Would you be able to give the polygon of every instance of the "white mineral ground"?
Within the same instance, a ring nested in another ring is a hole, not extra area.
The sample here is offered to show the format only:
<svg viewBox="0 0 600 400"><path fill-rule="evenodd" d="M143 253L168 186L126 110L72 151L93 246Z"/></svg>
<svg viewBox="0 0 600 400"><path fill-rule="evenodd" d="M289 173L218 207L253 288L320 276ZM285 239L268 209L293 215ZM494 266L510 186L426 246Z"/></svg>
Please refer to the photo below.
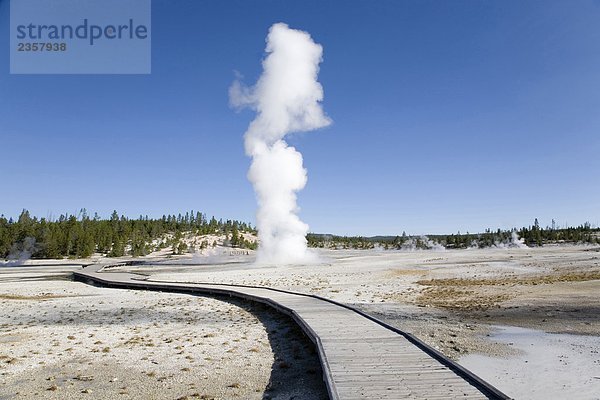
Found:
<svg viewBox="0 0 600 400"><path fill-rule="evenodd" d="M0 270L0 399L215 399L314 398L326 398L317 357L312 346L295 325L280 315L261 306L187 295L100 288L62 280L19 280L21 273L29 279L33 276L47 275L48 267L20 267Z"/></svg>
<svg viewBox="0 0 600 400"><path fill-rule="evenodd" d="M252 264L253 256L225 251L166 260L162 257L146 258L148 265L118 267L164 281L229 283L268 286L315 294L352 304L393 325L412 333L470 369L509 395L521 399L571 398L576 399L598 399L600 391L600 253L598 248L582 246L549 246L541 248L430 251L322 250L317 252L322 262L312 265L273 266ZM68 290L76 284L78 293L92 292L114 307L115 313L95 315L101 306L98 301L86 303L88 297L53 299L41 301L5 299L2 304L2 342L7 343L28 329L32 338L47 331L37 345L17 338L0 352L11 357L4 362L0 395L26 389L26 379L40 379L35 386L43 396L56 393L44 389L60 384L43 380L51 375L47 360L35 358L50 351L64 355L56 365L77 359L67 353L77 351L80 358L93 357L94 369L118 357L124 367L110 363L107 371L138 369L156 373L152 380L119 385L107 381L117 373L82 371L83 375L92 375L117 393L123 387L130 391L142 382L146 390L165 391L166 384L155 390L150 383L165 375L184 394L194 394L175 383L183 379L185 384L206 382L206 393L227 398L235 389L241 398L251 398L253 390L264 390L274 358L263 323L249 324L241 315L249 321L263 318L242 311L234 328L226 310L238 307L213 300L166 294L128 292L86 287L75 283L50 281L57 290ZM128 354L127 340L136 335L149 336L157 346L178 335L184 340L203 338L193 349L219 353L211 363L202 363L205 355L192 356L199 362L189 371L182 371L181 355L166 353L159 366L137 358L139 349L159 351L152 347L139 346ZM75 318L87 321L79 324L42 324L38 321L60 301L79 312ZM127 324L115 321L122 306L128 313L133 304L144 304L151 296L156 296L153 309L148 305L140 307L156 319L143 326L139 319ZM265 352L256 354L242 348L241 329L247 330L245 337L252 338L252 326L262 331ZM29 289L9 283L0 285L4 292L22 295L48 289ZM162 303L182 301L183 314L163 309ZM204 342L202 330L219 330L219 341ZM114 345L94 345L95 340L106 341L105 336L87 338L91 334L113 337ZM61 391L71 383L84 390L80 380L62 381ZM237 355L228 361L227 352L233 346L239 346ZM253 363L250 376L243 378L245 363ZM210 304L215 311L224 306L224 312L202 312ZM7 276L8 268L0 269L0 280ZM47 362L45 366L34 368L39 361ZM240 388L227 388L238 381ZM18 368L19 363L29 365L26 369ZM101 353L104 347L112 348L108 353ZM241 354L250 361L239 362ZM52 346L53 340L60 340L59 346ZM86 325L84 334L76 333ZM131 331L140 325L140 333ZM190 374L199 374L186 382ZM139 371L138 378L148 376ZM513 327L527 328L524 332Z"/></svg>

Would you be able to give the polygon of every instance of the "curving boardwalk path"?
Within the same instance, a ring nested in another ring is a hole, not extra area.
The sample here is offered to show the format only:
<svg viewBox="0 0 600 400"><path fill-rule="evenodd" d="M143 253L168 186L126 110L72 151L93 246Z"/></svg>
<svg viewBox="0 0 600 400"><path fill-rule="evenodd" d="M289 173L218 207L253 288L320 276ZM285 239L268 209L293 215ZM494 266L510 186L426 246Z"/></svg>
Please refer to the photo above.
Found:
<svg viewBox="0 0 600 400"><path fill-rule="evenodd" d="M75 280L107 287L152 290L196 294L213 294L233 296L267 304L291 316L311 339L317 347L326 385L331 399L509 399L504 394L412 336L348 306L315 296L268 288L230 285L176 283L147 280L138 275L122 272L101 271L107 265L92 265L74 273Z"/></svg>

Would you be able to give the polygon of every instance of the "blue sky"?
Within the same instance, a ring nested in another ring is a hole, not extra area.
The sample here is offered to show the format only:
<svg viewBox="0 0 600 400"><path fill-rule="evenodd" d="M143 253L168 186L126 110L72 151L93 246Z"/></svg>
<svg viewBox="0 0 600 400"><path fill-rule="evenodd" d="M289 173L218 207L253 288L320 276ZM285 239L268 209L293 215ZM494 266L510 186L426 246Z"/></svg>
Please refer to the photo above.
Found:
<svg viewBox="0 0 600 400"><path fill-rule="evenodd" d="M108 217L113 208L130 216L185 212L192 208L220 217L254 221L255 199L245 175L250 162L243 152L242 135L254 114L249 110L236 113L228 107L227 91L238 70L251 85L260 74L267 29L277 21L309 32L325 49L320 79L325 91L324 109L335 123L319 131L295 135L288 141L302 152L310 180L299 196L300 216L316 232L371 235L375 234L473 232L491 228L529 225L536 216L544 226L554 218L559 224L600 223L600 1L568 1L240 1L152 0L152 75L9 75L9 2L0 1L0 75L0 212L15 217L23 207L42 217L86 208Z"/></svg>

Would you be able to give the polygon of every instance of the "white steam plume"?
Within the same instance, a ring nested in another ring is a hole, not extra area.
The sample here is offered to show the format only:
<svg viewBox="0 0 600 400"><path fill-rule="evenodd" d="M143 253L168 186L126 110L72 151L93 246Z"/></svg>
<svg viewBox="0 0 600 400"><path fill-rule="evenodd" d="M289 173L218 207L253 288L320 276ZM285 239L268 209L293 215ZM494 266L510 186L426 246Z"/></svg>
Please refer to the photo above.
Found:
<svg viewBox="0 0 600 400"><path fill-rule="evenodd" d="M251 87L245 87L238 81L233 82L229 92L231 105L237 108L250 107L257 112L256 118L251 122L244 136L246 153L253 159L247 176L254 188L258 202L257 221L260 244L257 261L267 263L296 263L310 261L311 256L307 249L306 235L309 227L299 219L296 193L305 187L307 177L301 154L282 139L291 132L309 131L329 125L332 121L324 114L320 103L323 99L323 89L317 78L322 57L322 47L314 42L307 32L291 29L285 23L277 23L270 28L266 43L266 58L262 61L263 72L257 83Z"/></svg>
<svg viewBox="0 0 600 400"><path fill-rule="evenodd" d="M529 247L525 244L525 240L519 237L518 233L517 232L514 228L511 232L511 237L508 241L500 242L495 242L494 247L499 248L527 248Z"/></svg>

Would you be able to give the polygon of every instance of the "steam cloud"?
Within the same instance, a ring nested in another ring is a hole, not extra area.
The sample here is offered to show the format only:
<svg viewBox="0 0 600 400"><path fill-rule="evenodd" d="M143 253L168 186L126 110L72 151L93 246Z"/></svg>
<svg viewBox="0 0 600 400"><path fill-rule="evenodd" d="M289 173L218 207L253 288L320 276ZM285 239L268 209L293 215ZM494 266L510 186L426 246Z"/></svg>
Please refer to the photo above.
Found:
<svg viewBox="0 0 600 400"><path fill-rule="evenodd" d="M413 251L423 249L439 251L443 251L447 249L441 244L437 242L432 240L425 235L421 235L419 238L411 237L401 246L401 250L408 251Z"/></svg>
<svg viewBox="0 0 600 400"><path fill-rule="evenodd" d="M36 239L32 237L25 237L21 243L17 242L12 245L8 257L8 261L0 261L0 266L10 267L19 266L23 264L26 261L38 250L38 246L36 244Z"/></svg>
<svg viewBox="0 0 600 400"><path fill-rule="evenodd" d="M329 125L332 121L324 114L320 103L323 99L323 89L317 78L322 57L322 47L314 42L307 32L291 29L285 23L277 23L270 28L266 43L266 58L262 61L263 72L256 84L248 88L236 80L229 89L230 104L237 108L249 107L257 112L255 119L251 122L244 136L246 154L253 159L247 176L254 188L258 202L257 225L260 244L257 261L265 263L296 263L310 261L312 257L308 251L306 237L308 226L299 219L296 193L306 186L307 176L301 153L283 141L286 135L293 132L308 131Z"/></svg>
<svg viewBox="0 0 600 400"><path fill-rule="evenodd" d="M525 240L521 238L520 239L517 232L514 228L511 232L511 237L509 241L507 242L500 242L502 243L496 242L493 247L500 248L527 248L529 247L525 244Z"/></svg>

